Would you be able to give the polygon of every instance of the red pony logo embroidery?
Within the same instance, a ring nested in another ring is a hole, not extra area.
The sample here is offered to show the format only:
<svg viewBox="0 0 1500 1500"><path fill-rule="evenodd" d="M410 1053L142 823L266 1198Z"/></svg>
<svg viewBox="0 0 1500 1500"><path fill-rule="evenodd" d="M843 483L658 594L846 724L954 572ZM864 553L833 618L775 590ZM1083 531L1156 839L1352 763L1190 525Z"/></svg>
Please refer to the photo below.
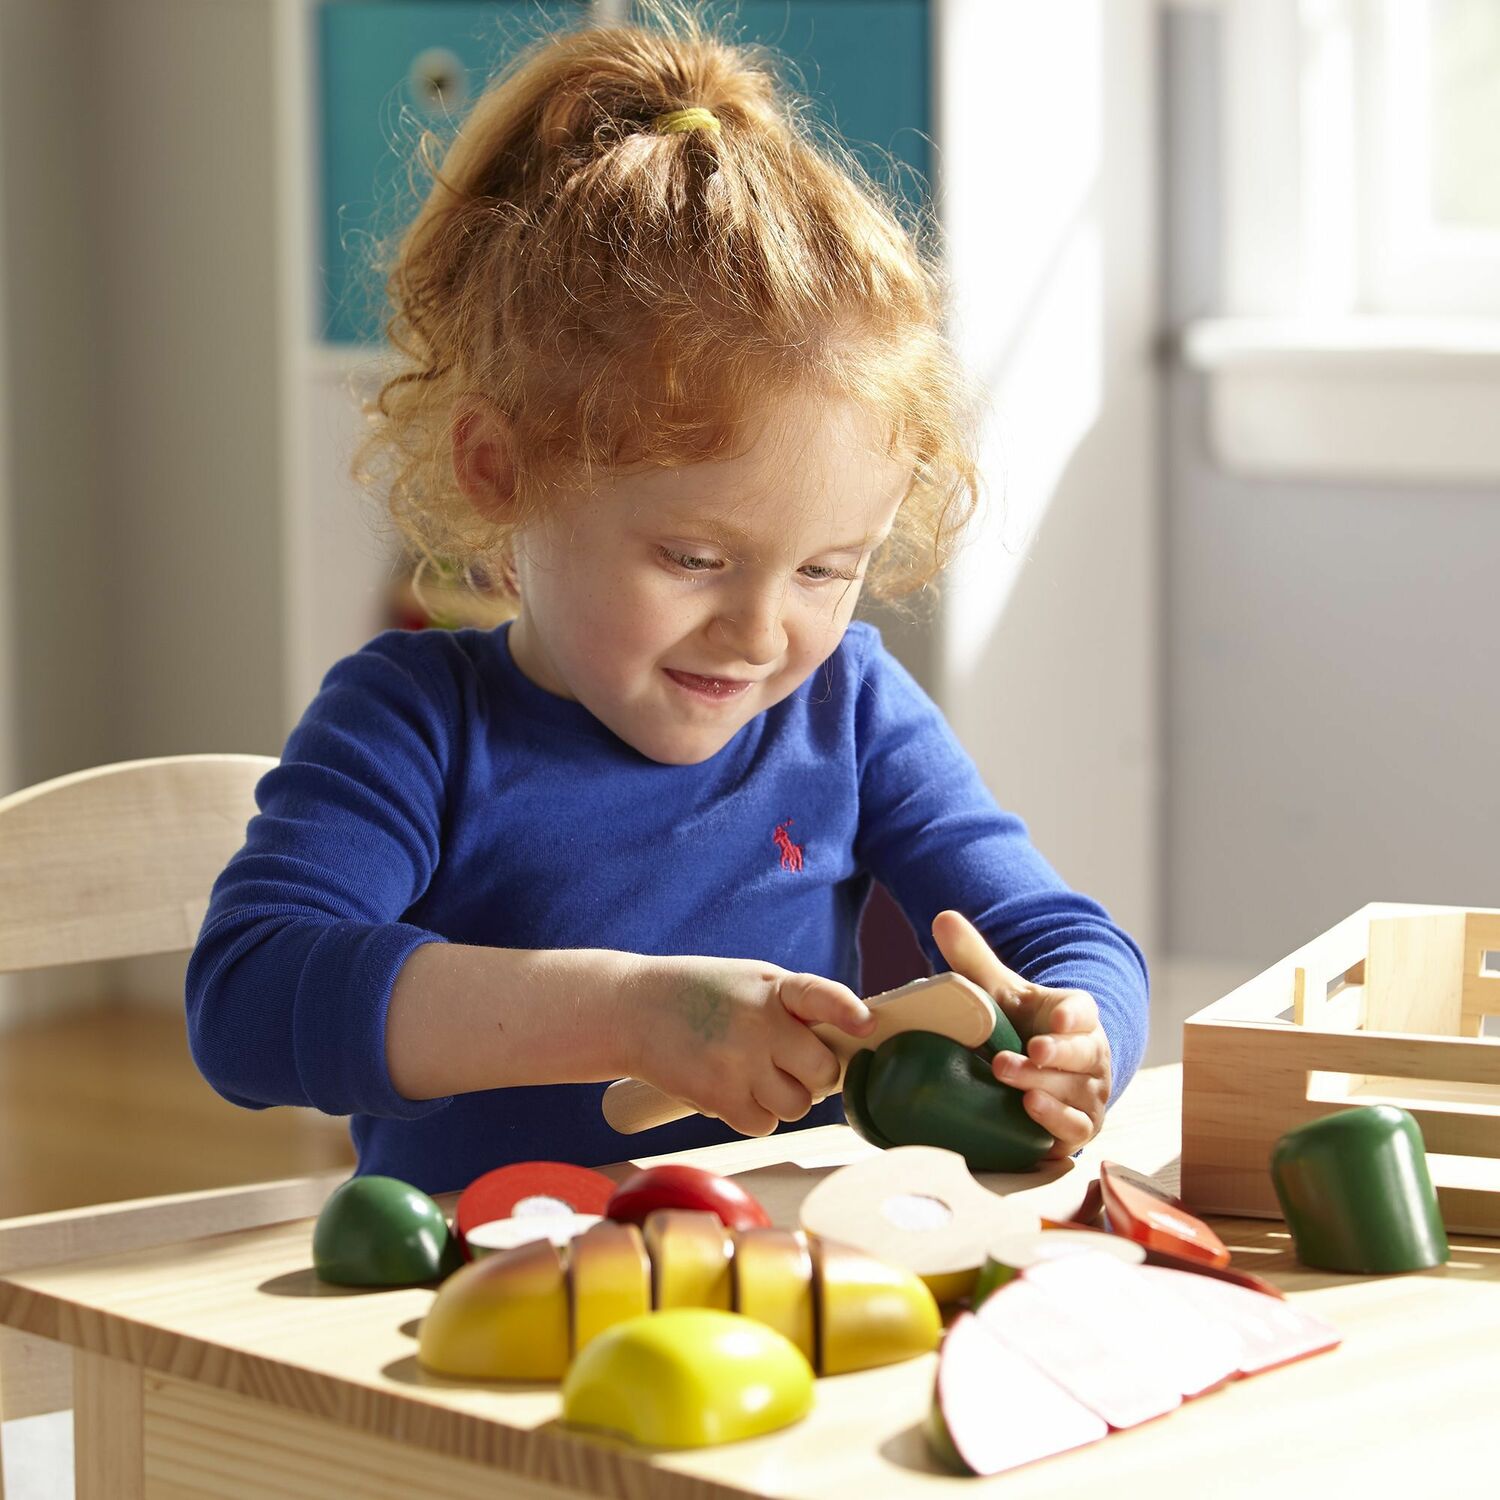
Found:
<svg viewBox="0 0 1500 1500"><path fill-rule="evenodd" d="M786 870L801 871L804 863L803 848L792 841L788 831L794 820L789 818L786 822L777 826L772 837L780 851L780 867Z"/></svg>

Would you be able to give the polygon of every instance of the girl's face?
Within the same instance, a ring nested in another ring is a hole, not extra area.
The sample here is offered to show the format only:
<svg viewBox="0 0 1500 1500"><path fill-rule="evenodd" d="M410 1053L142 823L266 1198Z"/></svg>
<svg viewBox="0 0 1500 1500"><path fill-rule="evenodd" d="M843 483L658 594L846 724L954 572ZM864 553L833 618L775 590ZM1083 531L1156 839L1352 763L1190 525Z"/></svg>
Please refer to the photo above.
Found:
<svg viewBox="0 0 1500 1500"><path fill-rule="evenodd" d="M783 410L742 457L615 476L517 537L513 558L521 608L509 638L515 662L528 678L554 694L578 701L625 742L658 763L692 765L715 755L749 720L793 693L837 647L852 616L872 552L889 532L911 476L910 465L885 457L874 421L851 405L834 408L810 401Z"/></svg>

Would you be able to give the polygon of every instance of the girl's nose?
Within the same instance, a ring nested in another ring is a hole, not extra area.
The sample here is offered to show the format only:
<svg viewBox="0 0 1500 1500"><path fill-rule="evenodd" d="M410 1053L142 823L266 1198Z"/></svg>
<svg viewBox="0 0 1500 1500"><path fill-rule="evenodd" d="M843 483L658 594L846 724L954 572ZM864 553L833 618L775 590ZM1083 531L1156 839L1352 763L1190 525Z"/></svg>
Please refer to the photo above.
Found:
<svg viewBox="0 0 1500 1500"><path fill-rule="evenodd" d="M785 588L779 585L742 591L716 614L713 623L720 641L746 663L753 666L767 666L781 657L787 648L787 636L782 622Z"/></svg>

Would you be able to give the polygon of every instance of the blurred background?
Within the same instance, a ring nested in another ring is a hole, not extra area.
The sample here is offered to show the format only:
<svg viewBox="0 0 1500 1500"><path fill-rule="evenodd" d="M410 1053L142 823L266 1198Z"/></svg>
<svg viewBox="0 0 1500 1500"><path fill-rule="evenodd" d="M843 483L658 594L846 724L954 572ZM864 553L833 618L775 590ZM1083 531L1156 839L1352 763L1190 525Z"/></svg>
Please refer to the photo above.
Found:
<svg viewBox="0 0 1500 1500"><path fill-rule="evenodd" d="M1139 937L1154 970L1151 1062L1178 1058L1183 1018L1371 899L1499 906L1500 782L1500 3L1472 0L742 0L738 30L783 52L793 78L912 213L941 225L957 345L993 393L986 514L928 621L880 618L889 640L946 712L1002 804L1021 813L1048 859ZM427 624L376 507L347 476L365 397L380 378L380 310L363 258L413 207L409 157L423 127L452 128L492 70L544 28L623 16L623 0L0 0L0 794L96 763L197 750L275 753L328 666L382 628ZM340 1123L220 1105L193 1076L181 1038L181 964L136 963L0 980L0 1213L277 1175L348 1158ZM872 976L899 973L911 943L898 915L877 907L867 932ZM475 618L472 602L432 597L439 625ZM56 1100L64 1077L94 1100L85 1120Z"/></svg>

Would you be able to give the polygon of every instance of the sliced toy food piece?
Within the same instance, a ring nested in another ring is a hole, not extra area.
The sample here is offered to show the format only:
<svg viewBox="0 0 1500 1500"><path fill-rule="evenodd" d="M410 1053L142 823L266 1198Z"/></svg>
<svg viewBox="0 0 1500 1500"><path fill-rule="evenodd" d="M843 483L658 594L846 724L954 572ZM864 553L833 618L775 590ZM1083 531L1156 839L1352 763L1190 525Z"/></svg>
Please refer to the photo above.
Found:
<svg viewBox="0 0 1500 1500"><path fill-rule="evenodd" d="M891 1149L896 1143L884 1138L869 1113L865 1098L865 1092L869 1069L874 1053L868 1049L854 1054L846 1068L842 1091L842 1103L847 1124L866 1142L883 1150Z"/></svg>
<svg viewBox="0 0 1500 1500"><path fill-rule="evenodd" d="M1128 1428L1175 1410L1182 1402L1177 1384L1149 1368L1140 1350L1119 1348L1110 1335L1023 1276L996 1292L974 1314L996 1338L1017 1355L1030 1362L1113 1428ZM1054 1262L1057 1267L1080 1264L1080 1260Z"/></svg>
<svg viewBox="0 0 1500 1500"><path fill-rule="evenodd" d="M1054 1146L1054 1139L1026 1113L1023 1092L995 1079L989 1063L974 1049L929 1032L908 1032L888 1039L876 1051L865 1078L864 1105L875 1128L883 1137L898 1144L934 1146L958 1152L973 1171L1021 1171L1033 1167Z"/></svg>
<svg viewBox="0 0 1500 1500"><path fill-rule="evenodd" d="M1052 1260L1080 1254L1101 1253L1111 1255L1126 1265L1141 1265L1147 1256L1144 1247L1116 1236L1087 1231L1063 1229L1043 1229L1036 1232L1007 1233L992 1241L973 1292L972 1303L975 1308L991 1294L1030 1268Z"/></svg>
<svg viewBox="0 0 1500 1500"><path fill-rule="evenodd" d="M926 1433L934 1452L948 1467L975 1475L994 1475L1095 1441L1108 1435L1109 1425L1025 1359L999 1341L975 1315L961 1313L943 1338Z"/></svg>
<svg viewBox="0 0 1500 1500"><path fill-rule="evenodd" d="M811 1240L817 1313L819 1374L833 1375L902 1361L935 1350L942 1333L942 1321L935 1298L922 1280L911 1272L876 1259L838 1241L815 1236Z"/></svg>
<svg viewBox="0 0 1500 1500"><path fill-rule="evenodd" d="M1203 1319L1194 1304L1177 1295L1174 1290L1141 1275L1142 1267L1126 1265L1111 1256L1097 1254L1039 1263L1025 1270L1025 1281L1045 1292L1068 1316L1080 1318L1117 1349L1137 1360L1144 1377L1174 1388L1183 1399L1197 1397L1224 1384L1238 1375L1243 1349L1239 1336L1223 1320Z"/></svg>
<svg viewBox="0 0 1500 1500"><path fill-rule="evenodd" d="M643 1230L645 1246L652 1268L652 1305L659 1310L683 1307L698 1307L731 1311L733 1300L732 1241L721 1220L714 1213L660 1208L647 1217Z"/></svg>
<svg viewBox="0 0 1500 1500"><path fill-rule="evenodd" d="M799 1232L768 1228L738 1230L734 1235L733 1269L736 1311L768 1325L789 1339L810 1362L816 1359L815 1297L812 1255L806 1237Z"/></svg>
<svg viewBox="0 0 1500 1500"><path fill-rule="evenodd" d="M1408 1111L1392 1104L1374 1104L1337 1111L1293 1128L1278 1139L1271 1156L1272 1180L1300 1262L1309 1267L1358 1274L1387 1274L1427 1269L1447 1262L1450 1252L1419 1124Z"/></svg>
<svg viewBox="0 0 1500 1500"><path fill-rule="evenodd" d="M533 1240L545 1239L561 1248L568 1246L575 1238L602 1221L598 1215L569 1213L556 1215L530 1214L522 1217L493 1220L472 1226L466 1237L466 1248L470 1259L512 1248Z"/></svg>
<svg viewBox="0 0 1500 1500"><path fill-rule="evenodd" d="M1148 1282L1169 1287L1205 1320L1216 1320L1233 1329L1240 1341L1239 1373L1248 1376L1336 1347L1342 1340L1339 1331L1323 1319L1289 1301L1274 1299L1216 1278L1147 1265L1141 1272Z"/></svg>
<svg viewBox="0 0 1500 1500"><path fill-rule="evenodd" d="M326 1201L316 1221L313 1237L313 1265L319 1279L335 1285L370 1287L413 1285L436 1280L456 1267L457 1259L449 1227L437 1203L427 1194L409 1184L385 1175L358 1176L339 1186Z"/></svg>
<svg viewBox="0 0 1500 1500"><path fill-rule="evenodd" d="M456 1204L454 1223L461 1244L466 1247L468 1235L478 1225L492 1221L537 1215L549 1217L571 1214L602 1215L616 1185L602 1173L570 1163L542 1160L508 1164L481 1175L464 1190Z"/></svg>
<svg viewBox="0 0 1500 1500"><path fill-rule="evenodd" d="M900 1147L832 1171L806 1195L799 1211L801 1226L810 1234L827 1236L918 1274L941 1303L955 1300L970 1293L992 1238L1010 1231L1036 1229L1040 1223L1034 1211L978 1184L959 1155L932 1147Z"/></svg>
<svg viewBox="0 0 1500 1500"><path fill-rule="evenodd" d="M1147 1246L1216 1267L1227 1267L1231 1258L1227 1248L1212 1229L1181 1206L1148 1178L1112 1162L1103 1162L1098 1176L1111 1231Z"/></svg>
<svg viewBox="0 0 1500 1500"><path fill-rule="evenodd" d="M568 1294L560 1250L549 1241L538 1240L473 1261L448 1278L439 1289L419 1330L418 1363L439 1374L464 1378L519 1380L559 1380L569 1361Z"/></svg>
<svg viewBox="0 0 1500 1500"><path fill-rule="evenodd" d="M572 1241L568 1258L567 1277L570 1300L572 1351L575 1355L610 1327L651 1310L651 1268L641 1231L634 1224L618 1224L603 1218Z"/></svg>
<svg viewBox="0 0 1500 1500"><path fill-rule="evenodd" d="M604 1214L617 1222L643 1224L650 1213L666 1208L712 1212L731 1229L769 1227L772 1222L762 1205L734 1179L683 1163L667 1163L641 1169L621 1182L609 1199Z"/></svg>
<svg viewBox="0 0 1500 1500"><path fill-rule="evenodd" d="M813 1402L813 1373L806 1359L789 1340L762 1324L728 1311L683 1308L650 1313L616 1325L592 1341L577 1357L562 1387L562 1416L565 1423L607 1431L648 1447L680 1448L732 1442L777 1430L805 1417Z"/></svg>

